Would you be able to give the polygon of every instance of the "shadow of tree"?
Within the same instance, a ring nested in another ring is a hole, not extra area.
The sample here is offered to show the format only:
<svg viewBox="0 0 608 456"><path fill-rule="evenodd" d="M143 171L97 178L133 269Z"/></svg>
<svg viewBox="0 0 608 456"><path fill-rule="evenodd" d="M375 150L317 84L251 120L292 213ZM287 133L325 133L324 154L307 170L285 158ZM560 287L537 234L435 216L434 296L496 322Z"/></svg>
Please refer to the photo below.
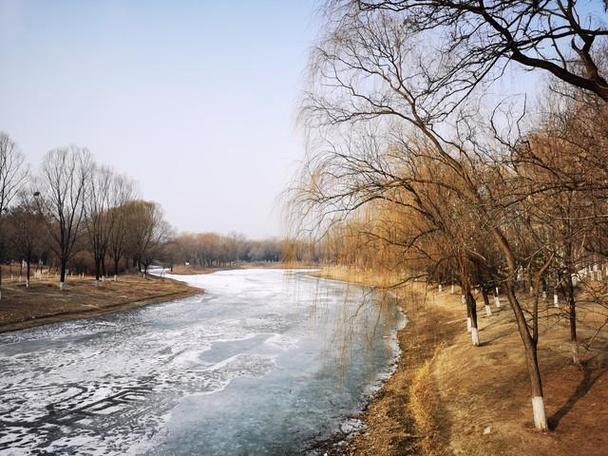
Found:
<svg viewBox="0 0 608 456"><path fill-rule="evenodd" d="M583 377L576 389L563 405L548 419L548 425L551 430L556 430L562 418L567 415L578 401L588 393L598 379L604 375L608 370L608 368L605 364L598 368L594 369L590 359L581 363L581 369L583 373Z"/></svg>

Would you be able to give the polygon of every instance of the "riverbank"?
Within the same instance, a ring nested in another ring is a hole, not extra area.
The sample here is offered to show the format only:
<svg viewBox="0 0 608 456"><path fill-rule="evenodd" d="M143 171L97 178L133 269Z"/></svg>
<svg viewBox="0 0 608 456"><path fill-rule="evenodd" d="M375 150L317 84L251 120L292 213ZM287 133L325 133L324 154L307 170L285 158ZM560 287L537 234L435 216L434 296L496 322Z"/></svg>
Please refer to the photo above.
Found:
<svg viewBox="0 0 608 456"><path fill-rule="evenodd" d="M366 428L352 440L346 452L341 450L336 454L369 455L519 455L524 454L565 456L574 454L603 455L608 444L608 409L607 342L597 339L595 351L587 353L582 367L575 366L570 361L567 326L558 309L547 307L542 311L539 357L543 375L547 413L553 430L545 433L535 432L531 422L531 410L528 378L521 343L512 314L503 299L503 306L487 316L478 308L482 347L472 347L466 328L465 312L458 295L429 289L421 282L396 290L408 319L408 325L397 334L402 354L395 372L372 402L364 416ZM394 278L336 268L323 270L321 276L373 286L384 287L396 282ZM585 327L586 309L590 315L594 310L581 307L580 335L585 336L592 329Z"/></svg>
<svg viewBox="0 0 608 456"><path fill-rule="evenodd" d="M246 263L236 263L220 267L211 267L201 266L193 264L185 265L184 264L174 265L170 273L176 275L186 275L207 274L219 271L241 269L295 269L318 268L317 264L290 262L248 262Z"/></svg>
<svg viewBox="0 0 608 456"><path fill-rule="evenodd" d="M117 282L109 279L96 286L93 277L70 277L63 291L59 291L56 278L33 279L27 289L24 282L5 281L2 286L2 298L0 302L0 332L12 331L62 321L93 317L114 312L122 311L150 304L168 301L201 293L201 289L191 287L182 282L165 278L160 278L149 275L145 278L138 274L119 275Z"/></svg>

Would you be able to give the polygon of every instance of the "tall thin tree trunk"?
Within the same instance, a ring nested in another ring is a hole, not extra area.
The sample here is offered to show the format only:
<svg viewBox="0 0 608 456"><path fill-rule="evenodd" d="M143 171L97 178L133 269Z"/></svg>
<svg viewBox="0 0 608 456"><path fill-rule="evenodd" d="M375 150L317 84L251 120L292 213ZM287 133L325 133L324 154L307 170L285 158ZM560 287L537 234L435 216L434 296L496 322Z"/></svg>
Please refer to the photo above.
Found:
<svg viewBox="0 0 608 456"><path fill-rule="evenodd" d="M60 290L63 290L65 285L66 275L67 264L66 260L62 258L60 261L60 281L59 286Z"/></svg>
<svg viewBox="0 0 608 456"><path fill-rule="evenodd" d="M506 288L507 294L507 298L515 315L516 320L519 333L524 345L526 361L531 387L534 425L538 430L548 430L548 425L545 410L542 383L537 354L537 343L534 337L530 334L524 314L516 297L513 288L512 284L507 284Z"/></svg>
<svg viewBox="0 0 608 456"><path fill-rule="evenodd" d="M577 336L577 331L576 302L574 285L572 280L572 276L569 272L565 278L566 288L566 294L569 316L570 338L573 362L578 365L580 361L579 358Z"/></svg>

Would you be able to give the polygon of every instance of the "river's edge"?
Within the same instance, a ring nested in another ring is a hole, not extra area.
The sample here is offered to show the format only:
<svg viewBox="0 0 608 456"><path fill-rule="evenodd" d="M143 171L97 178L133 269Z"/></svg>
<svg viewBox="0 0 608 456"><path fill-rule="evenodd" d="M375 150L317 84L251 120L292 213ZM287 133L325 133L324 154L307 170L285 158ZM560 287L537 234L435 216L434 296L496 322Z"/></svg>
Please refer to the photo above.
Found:
<svg viewBox="0 0 608 456"><path fill-rule="evenodd" d="M586 352L583 366L572 364L567 321L560 317L560 311L548 303L543 307L540 328L539 360L543 377L546 410L552 432L536 432L532 422L528 375L521 339L516 328L513 314L507 306L492 306L492 311L487 313L478 308L481 345L474 347L466 330L465 312L456 290L440 290L423 282L415 282L396 291L409 324L397 334L402 355L395 373L385 384L362 418L366 427L344 445L330 447L327 454L366 455L431 455L518 456L524 454L567 456L574 454L603 455L608 444L608 408L604 406L608 397L608 340L598 340L592 351ZM322 276L385 289L398 278L344 268L332 267L322 271ZM579 329L588 336L593 334L581 324Z"/></svg>
<svg viewBox="0 0 608 456"><path fill-rule="evenodd" d="M61 308L68 309L45 314L36 313L37 308L32 314L25 317L18 315L2 315L4 320L0 324L0 333L22 330L45 325L67 321L93 318L104 315L126 311L150 305L163 303L204 293L202 289L191 286L181 281L168 278L161 279L153 278L142 278L138 281L146 280L143 285L154 285L145 293L141 293L137 287L131 286L134 278L130 276L126 285L132 288L131 295L125 293L124 289L114 289L117 283L110 281L97 287L92 280L77 282L77 292L73 294L69 288L62 292L56 290L56 284L39 283L32 284L32 288L45 286L48 288L36 296L39 301L38 306L34 303L26 303L39 308L39 312L45 311L46 298L56 298L56 295L63 293L63 300L68 303ZM103 305L87 303L87 298L94 299L94 293L104 293L103 298L109 301ZM119 281L122 286L125 278L121 277ZM77 299L78 303L71 302Z"/></svg>
<svg viewBox="0 0 608 456"><path fill-rule="evenodd" d="M442 426L439 395L436 388L425 374L430 362L439 350L458 333L458 327L453 320L454 314L444 309L426 306L426 297L423 287L409 287L405 289L393 289L389 292L397 297L401 311L407 316L407 324L397 332L399 355L391 374L370 398L362 414L359 418L363 424L361 429L348 435L340 434L322 446L323 453L330 455L381 455L386 454L415 455L435 452L445 445L438 436ZM326 279L338 280L370 287L380 287L384 285L376 276L356 274L337 268L327 268L313 275ZM452 322L447 325L441 322Z"/></svg>

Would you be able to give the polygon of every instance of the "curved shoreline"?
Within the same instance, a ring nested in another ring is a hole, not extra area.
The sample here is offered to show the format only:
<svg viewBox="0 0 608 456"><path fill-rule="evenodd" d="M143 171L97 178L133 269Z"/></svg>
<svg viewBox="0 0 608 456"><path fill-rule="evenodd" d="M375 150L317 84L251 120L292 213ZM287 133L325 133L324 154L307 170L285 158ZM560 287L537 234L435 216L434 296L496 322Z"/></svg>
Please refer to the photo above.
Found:
<svg viewBox="0 0 608 456"><path fill-rule="evenodd" d="M13 299L27 299L26 306L30 307L30 313L24 317L9 313L8 309L3 309L5 321L0 322L0 333L12 332L60 322L93 318L100 316L134 309L153 304L159 304L204 293L203 289L192 287L182 282L166 278L159 282L143 282L150 279L141 279L128 276L125 281L111 282L97 287L89 280L78 282L74 282L73 289L69 288L62 292L58 291L54 288L45 291L44 287L55 287L47 283L40 283L32 284L32 288L39 287L31 297L28 292L15 288L11 290L14 294ZM113 290L111 285L117 283L122 287L130 288L131 296L126 295L124 289ZM60 300L57 311L53 312L53 305L48 302ZM145 288L145 293L138 290L137 286ZM1 301L8 303L11 298ZM105 293L96 297L95 293ZM74 296L71 294L75 288Z"/></svg>
<svg viewBox="0 0 608 456"><path fill-rule="evenodd" d="M434 441L436 434L433 429L421 429L420 420L412 410L420 398L412 397L411 390L416 376L434 356L446 341L451 341L458 333L458 324L453 319L455 314L439 308L425 306L426 294L409 288L385 291L397 299L397 305L408 322L396 332L398 356L390 370L391 374L383 380L379 388L368 399L366 406L358 418L362 423L361 428L349 433L341 434L318 449L322 450L322 454L333 455L382 455L387 454L416 455L428 453L429 445L436 447L443 446L446 442ZM370 276L351 276L352 271L346 271L330 268L314 274L316 277L381 289L383 285ZM436 408L436 405L429 403L425 407ZM429 434L433 437L427 440L423 434ZM434 385L424 385L433 391ZM438 423L430 423L431 428Z"/></svg>
<svg viewBox="0 0 608 456"><path fill-rule="evenodd" d="M0 324L0 333L16 331L60 322L76 320L93 318L104 315L116 313L154 304L159 304L204 293L204 291L193 289L192 291L174 292L143 299L116 303L104 307L74 312L62 312L46 316L38 317L34 317L28 320Z"/></svg>

